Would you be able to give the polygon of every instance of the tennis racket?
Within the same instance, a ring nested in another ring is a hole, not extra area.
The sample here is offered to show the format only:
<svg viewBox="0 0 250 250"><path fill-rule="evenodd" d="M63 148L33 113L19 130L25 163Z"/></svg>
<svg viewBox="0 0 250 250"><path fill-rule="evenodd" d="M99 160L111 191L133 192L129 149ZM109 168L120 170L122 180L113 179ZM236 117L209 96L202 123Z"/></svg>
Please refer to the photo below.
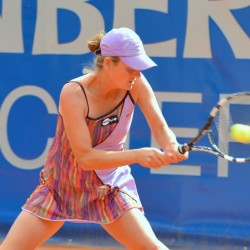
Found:
<svg viewBox="0 0 250 250"><path fill-rule="evenodd" d="M233 124L241 124L250 126L250 92L237 92L229 95L221 99L213 109L211 110L208 118L202 129L198 132L197 136L190 140L189 142L179 146L179 152L183 154L188 151L198 151L203 152L210 153L223 158L228 161L240 163L249 162L250 160L250 143L243 143L236 141L234 141L230 134L230 129ZM202 146L195 145L199 140L207 134L209 146Z"/></svg>

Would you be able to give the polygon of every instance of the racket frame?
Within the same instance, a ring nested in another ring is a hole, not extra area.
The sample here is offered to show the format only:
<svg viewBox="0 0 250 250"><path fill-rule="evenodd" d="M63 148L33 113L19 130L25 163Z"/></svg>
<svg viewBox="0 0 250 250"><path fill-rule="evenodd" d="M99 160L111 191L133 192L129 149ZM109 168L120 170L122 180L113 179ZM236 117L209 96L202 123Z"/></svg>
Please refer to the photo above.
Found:
<svg viewBox="0 0 250 250"><path fill-rule="evenodd" d="M222 106L223 106L227 103L232 99L239 96L250 96L250 92L238 92L228 95L227 97L223 98L213 107L205 124L202 129L198 132L197 136L192 139L187 143L180 145L178 149L180 153L184 154L186 152L194 151L210 153L223 158L228 161L239 163L243 163L248 162L250 161L250 158L241 158L233 157L229 155L222 152L217 146L214 140L213 133L212 129L211 129L213 121ZM206 134L207 134L211 147L203 146L198 146L194 145Z"/></svg>

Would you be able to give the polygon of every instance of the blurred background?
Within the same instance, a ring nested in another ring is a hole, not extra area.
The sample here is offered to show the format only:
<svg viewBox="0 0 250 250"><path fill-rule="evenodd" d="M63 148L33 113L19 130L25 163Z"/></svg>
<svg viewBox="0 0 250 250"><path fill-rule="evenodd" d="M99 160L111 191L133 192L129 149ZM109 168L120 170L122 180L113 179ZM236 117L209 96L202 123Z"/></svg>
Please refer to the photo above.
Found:
<svg viewBox="0 0 250 250"><path fill-rule="evenodd" d="M179 142L184 143L194 136L206 120L210 110L223 95L241 91L250 91L250 0L109 0L95 0L91 1L75 0L0 0L0 159L0 241L4 237L24 203L38 183L39 176L47 151L55 132L60 91L65 82L82 74L82 68L93 60L93 56L88 50L86 44L89 38L101 30L108 31L113 28L128 27L136 31L141 38L148 54L159 66L144 72L154 90L165 118L178 137ZM230 163L211 155L200 153L192 153L187 161L152 171L135 164L131 166L146 215L158 236L170 246L176 249L181 245L190 246L184 249L204 249L208 242L226 249L232 246L245 250L250 244L250 181L250 163L240 164ZM117 244L97 225L67 224L49 241L75 245L82 244L111 246ZM128 149L155 145L147 124L140 111L137 107L127 144ZM200 248L194 248L194 242L199 242Z"/></svg>

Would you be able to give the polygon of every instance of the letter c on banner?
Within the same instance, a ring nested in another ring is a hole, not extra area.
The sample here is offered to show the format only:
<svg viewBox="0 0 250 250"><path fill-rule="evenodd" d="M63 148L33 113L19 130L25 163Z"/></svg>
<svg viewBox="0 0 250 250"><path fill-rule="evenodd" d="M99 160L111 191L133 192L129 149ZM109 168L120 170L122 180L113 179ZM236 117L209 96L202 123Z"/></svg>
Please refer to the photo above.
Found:
<svg viewBox="0 0 250 250"><path fill-rule="evenodd" d="M10 93L6 98L2 104L0 115L0 129L1 133L0 140L0 145L3 156L5 157L7 161L17 168L29 170L34 169L41 167L44 163L45 158L52 141L52 138L48 138L47 144L44 150L39 157L31 160L26 160L19 157L13 152L8 139L8 128L7 126L8 122L8 118L11 108L18 98L29 95L37 97L42 100L45 104L47 108L48 114L57 114L57 107L53 99L49 93L40 87L28 85L17 88Z"/></svg>

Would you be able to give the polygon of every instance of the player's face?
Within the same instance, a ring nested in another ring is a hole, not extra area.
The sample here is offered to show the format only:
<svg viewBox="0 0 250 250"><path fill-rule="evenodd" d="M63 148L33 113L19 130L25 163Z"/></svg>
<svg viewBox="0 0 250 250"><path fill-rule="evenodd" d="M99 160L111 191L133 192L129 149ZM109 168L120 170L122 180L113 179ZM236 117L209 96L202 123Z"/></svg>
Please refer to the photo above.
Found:
<svg viewBox="0 0 250 250"><path fill-rule="evenodd" d="M112 81L113 81L117 88L130 90L132 88L136 81L137 80L135 79L140 77L140 71L132 69L122 61L120 60L117 64L113 65L111 77L112 77Z"/></svg>

